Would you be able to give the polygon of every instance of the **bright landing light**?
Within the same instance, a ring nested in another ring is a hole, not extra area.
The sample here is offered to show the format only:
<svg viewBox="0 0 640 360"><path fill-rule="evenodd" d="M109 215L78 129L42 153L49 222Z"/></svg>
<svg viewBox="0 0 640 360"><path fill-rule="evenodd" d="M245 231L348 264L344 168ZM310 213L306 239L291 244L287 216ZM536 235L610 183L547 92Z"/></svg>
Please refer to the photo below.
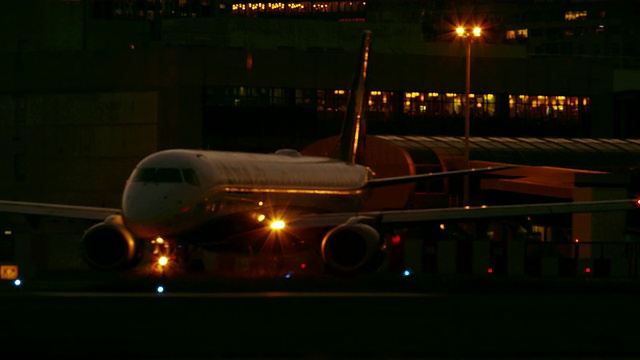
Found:
<svg viewBox="0 0 640 360"><path fill-rule="evenodd" d="M165 256L160 256L162 257L158 258L158 264L161 266L166 266L168 263L169 259Z"/></svg>
<svg viewBox="0 0 640 360"><path fill-rule="evenodd" d="M285 222L281 220L275 220L277 221L273 221L270 225L271 229L275 230L279 230L284 229L285 225Z"/></svg>

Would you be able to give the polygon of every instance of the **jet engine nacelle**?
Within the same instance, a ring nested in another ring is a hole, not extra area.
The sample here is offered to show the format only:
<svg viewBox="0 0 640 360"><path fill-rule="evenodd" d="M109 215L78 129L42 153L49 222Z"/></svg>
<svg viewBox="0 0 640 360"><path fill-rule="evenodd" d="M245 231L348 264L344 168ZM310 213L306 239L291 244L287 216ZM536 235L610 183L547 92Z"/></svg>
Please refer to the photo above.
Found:
<svg viewBox="0 0 640 360"><path fill-rule="evenodd" d="M142 250L140 245L125 226L120 215L109 216L104 222L91 226L85 233L82 239L83 255L86 262L93 268L104 270L121 270L135 266L139 261L142 255Z"/></svg>
<svg viewBox="0 0 640 360"><path fill-rule="evenodd" d="M382 255L382 249L381 238L379 232L371 226L366 224L355 222L348 222L348 223L337 226L326 234L321 243L321 253L325 263L335 270L345 273L350 273L365 269L369 270L373 270L379 266Z"/></svg>

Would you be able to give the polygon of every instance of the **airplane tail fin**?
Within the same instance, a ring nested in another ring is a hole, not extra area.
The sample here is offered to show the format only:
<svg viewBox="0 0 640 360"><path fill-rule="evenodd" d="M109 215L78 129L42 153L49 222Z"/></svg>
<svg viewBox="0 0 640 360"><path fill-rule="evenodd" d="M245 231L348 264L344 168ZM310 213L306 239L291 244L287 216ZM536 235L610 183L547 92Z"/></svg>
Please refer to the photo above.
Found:
<svg viewBox="0 0 640 360"><path fill-rule="evenodd" d="M356 73L354 79L353 84L350 90L347 109L335 155L338 158L348 163L357 163L364 149L364 144L366 133L365 106L366 106L366 82L372 33L367 29L363 34L361 52Z"/></svg>

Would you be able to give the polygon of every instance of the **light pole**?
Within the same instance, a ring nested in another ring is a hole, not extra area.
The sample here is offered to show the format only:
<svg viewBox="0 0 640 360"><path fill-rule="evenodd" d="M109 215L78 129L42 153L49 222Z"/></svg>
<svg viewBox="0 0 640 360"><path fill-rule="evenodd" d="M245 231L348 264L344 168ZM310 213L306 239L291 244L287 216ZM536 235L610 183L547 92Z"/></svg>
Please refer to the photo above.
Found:
<svg viewBox="0 0 640 360"><path fill-rule="evenodd" d="M465 90L464 123L465 121L465 149L464 156L466 169L470 169L470 89L471 57L471 44L475 38L480 37L481 33L481 27L475 27L471 29L463 27L457 27L456 30L457 35L465 42L466 52L466 67ZM464 183L463 206L469 206L469 176L464 174Z"/></svg>

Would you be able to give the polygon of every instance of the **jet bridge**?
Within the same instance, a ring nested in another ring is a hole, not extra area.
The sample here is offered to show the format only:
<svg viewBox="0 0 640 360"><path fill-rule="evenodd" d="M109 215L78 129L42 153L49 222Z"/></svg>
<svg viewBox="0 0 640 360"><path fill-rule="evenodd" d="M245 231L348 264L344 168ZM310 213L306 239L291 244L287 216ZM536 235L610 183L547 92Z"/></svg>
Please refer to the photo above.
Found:
<svg viewBox="0 0 640 360"><path fill-rule="evenodd" d="M470 141L471 167L483 167L501 164L517 164L521 167L483 175L480 182L472 186L472 199L481 199L487 194L495 195L499 192L509 194L501 197L518 201L527 198L574 199L576 189L593 188L619 189L623 192L640 192L640 186L636 186L634 180L640 166L640 140L598 139L520 138L492 137L472 137ZM379 177L396 176L465 169L465 137L425 136L371 135L367 137L363 160ZM386 191L390 195L385 197L382 190L376 194L375 203L370 204L372 208L398 208L456 206L463 182L459 179L444 179L423 184L407 185ZM329 155L336 145L337 137L331 137L317 142L304 149L303 153L310 155Z"/></svg>
<svg viewBox="0 0 640 360"><path fill-rule="evenodd" d="M470 142L471 167L477 168L506 164L522 165L516 168L472 176L470 181L471 205L603 200L626 198L640 192L636 179L640 163L640 140L597 139L519 138L491 137L471 137ZM417 174L465 169L465 137L427 136L368 135L362 161L381 177ZM386 189L377 189L369 205L369 209L427 208L461 206L463 183L461 176L413 185L407 185ZM586 213L565 217L571 229L571 237L583 241L597 241L604 238L616 240L622 237L627 221L624 212L594 214ZM309 155L328 155L335 147L337 136L318 141L302 151ZM543 240L553 240L552 230L544 229Z"/></svg>

